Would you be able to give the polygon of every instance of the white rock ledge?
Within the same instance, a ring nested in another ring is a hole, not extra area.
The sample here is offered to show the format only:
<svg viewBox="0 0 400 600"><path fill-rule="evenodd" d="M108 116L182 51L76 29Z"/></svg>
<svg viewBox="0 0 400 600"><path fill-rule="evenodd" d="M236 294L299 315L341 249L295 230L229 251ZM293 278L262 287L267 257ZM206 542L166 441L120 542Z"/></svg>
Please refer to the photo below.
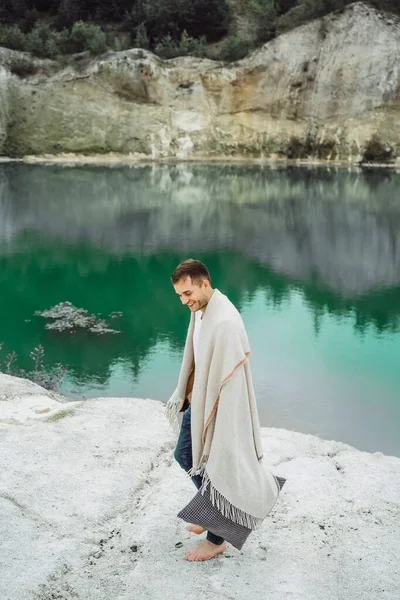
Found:
<svg viewBox="0 0 400 600"><path fill-rule="evenodd" d="M398 600L400 587L399 556L400 544L400 459L357 451L349 446L283 430L264 428L265 466L288 480L277 506L260 531L253 534L241 553L230 547L223 556L207 563L190 564L183 560L184 553L195 541L175 515L195 490L172 458L173 441L161 403L150 400L107 398L68 403L29 382L0 374L0 600L152 600L208 600L212 598L289 600Z"/></svg>

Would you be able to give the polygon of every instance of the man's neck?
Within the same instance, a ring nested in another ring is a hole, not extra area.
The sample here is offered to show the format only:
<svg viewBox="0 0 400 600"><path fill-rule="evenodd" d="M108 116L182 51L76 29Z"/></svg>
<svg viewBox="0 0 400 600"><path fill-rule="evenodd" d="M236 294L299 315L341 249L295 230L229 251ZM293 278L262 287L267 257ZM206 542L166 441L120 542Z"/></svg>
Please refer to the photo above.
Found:
<svg viewBox="0 0 400 600"><path fill-rule="evenodd" d="M213 295L215 290L211 290L210 295L208 299L206 304L200 309L204 316L204 314L207 308L209 302L212 296Z"/></svg>

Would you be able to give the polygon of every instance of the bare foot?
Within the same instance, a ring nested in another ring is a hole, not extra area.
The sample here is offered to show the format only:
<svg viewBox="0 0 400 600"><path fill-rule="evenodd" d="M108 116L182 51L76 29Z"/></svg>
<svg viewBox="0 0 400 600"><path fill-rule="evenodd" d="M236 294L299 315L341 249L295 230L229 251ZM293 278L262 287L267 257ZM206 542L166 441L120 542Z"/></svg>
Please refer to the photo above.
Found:
<svg viewBox="0 0 400 600"><path fill-rule="evenodd" d="M205 540L200 545L193 549L188 552L185 556L185 560L190 561L204 561L209 560L224 552L226 548L226 543L220 544L222 545L217 545Z"/></svg>
<svg viewBox="0 0 400 600"><path fill-rule="evenodd" d="M199 535L205 532L206 530L200 526L198 525L193 524L189 524L186 528L189 532Z"/></svg>

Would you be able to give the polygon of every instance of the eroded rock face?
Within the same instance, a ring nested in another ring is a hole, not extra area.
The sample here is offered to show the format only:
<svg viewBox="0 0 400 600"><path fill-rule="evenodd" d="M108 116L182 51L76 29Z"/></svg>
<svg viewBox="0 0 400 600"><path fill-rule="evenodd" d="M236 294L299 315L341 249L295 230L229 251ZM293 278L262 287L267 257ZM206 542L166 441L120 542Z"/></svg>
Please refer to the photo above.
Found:
<svg viewBox="0 0 400 600"><path fill-rule="evenodd" d="M164 62L148 52L136 49L107 55L87 63L57 71L46 62L35 61L39 73L25 78L9 77L7 95L9 106L7 137L1 152L16 155L68 152L102 153L106 152L135 153L155 158L174 157L181 159L207 157L230 156L307 158L360 160L367 142L377 135L382 145L393 158L400 155L399 33L400 25L394 17L380 13L357 2L344 11L310 23L275 39L243 60L231 65L213 61L185 57ZM12 52L2 50L0 64L9 65ZM4 78L0 76L0 86L4 86Z"/></svg>

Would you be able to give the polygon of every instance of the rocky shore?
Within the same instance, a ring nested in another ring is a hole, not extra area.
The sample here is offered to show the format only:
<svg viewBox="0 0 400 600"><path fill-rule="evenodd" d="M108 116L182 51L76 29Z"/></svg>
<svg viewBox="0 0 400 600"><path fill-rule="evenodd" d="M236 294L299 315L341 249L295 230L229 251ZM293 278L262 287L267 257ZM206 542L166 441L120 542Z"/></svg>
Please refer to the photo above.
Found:
<svg viewBox="0 0 400 600"><path fill-rule="evenodd" d="M195 541L175 515L193 493L190 483L172 459L173 440L160 402L125 398L105 398L72 403L27 381L0 374L0 597L4 600L121 600L171 598L208 599L212 596L249 600L255 598L314 600L397 600L400 581L398 558L400 547L400 458L360 452L347 445L289 431L263 428L265 467L288 479L278 504L259 532L254 533L241 553L232 548L210 563L199 564L185 563L182 555Z"/></svg>
<svg viewBox="0 0 400 600"><path fill-rule="evenodd" d="M356 2L345 9L309 23L276 38L242 60L231 64L187 57L164 61L149 52L139 49L107 54L95 59L79 55L66 66L50 60L39 60L11 50L0 49L0 155L20 157L28 155L53 155L74 153L86 155L113 153L137 158L190 160L195 159L234 158L319 160L356 163L380 162L395 164L400 155L399 70L399 18Z"/></svg>

